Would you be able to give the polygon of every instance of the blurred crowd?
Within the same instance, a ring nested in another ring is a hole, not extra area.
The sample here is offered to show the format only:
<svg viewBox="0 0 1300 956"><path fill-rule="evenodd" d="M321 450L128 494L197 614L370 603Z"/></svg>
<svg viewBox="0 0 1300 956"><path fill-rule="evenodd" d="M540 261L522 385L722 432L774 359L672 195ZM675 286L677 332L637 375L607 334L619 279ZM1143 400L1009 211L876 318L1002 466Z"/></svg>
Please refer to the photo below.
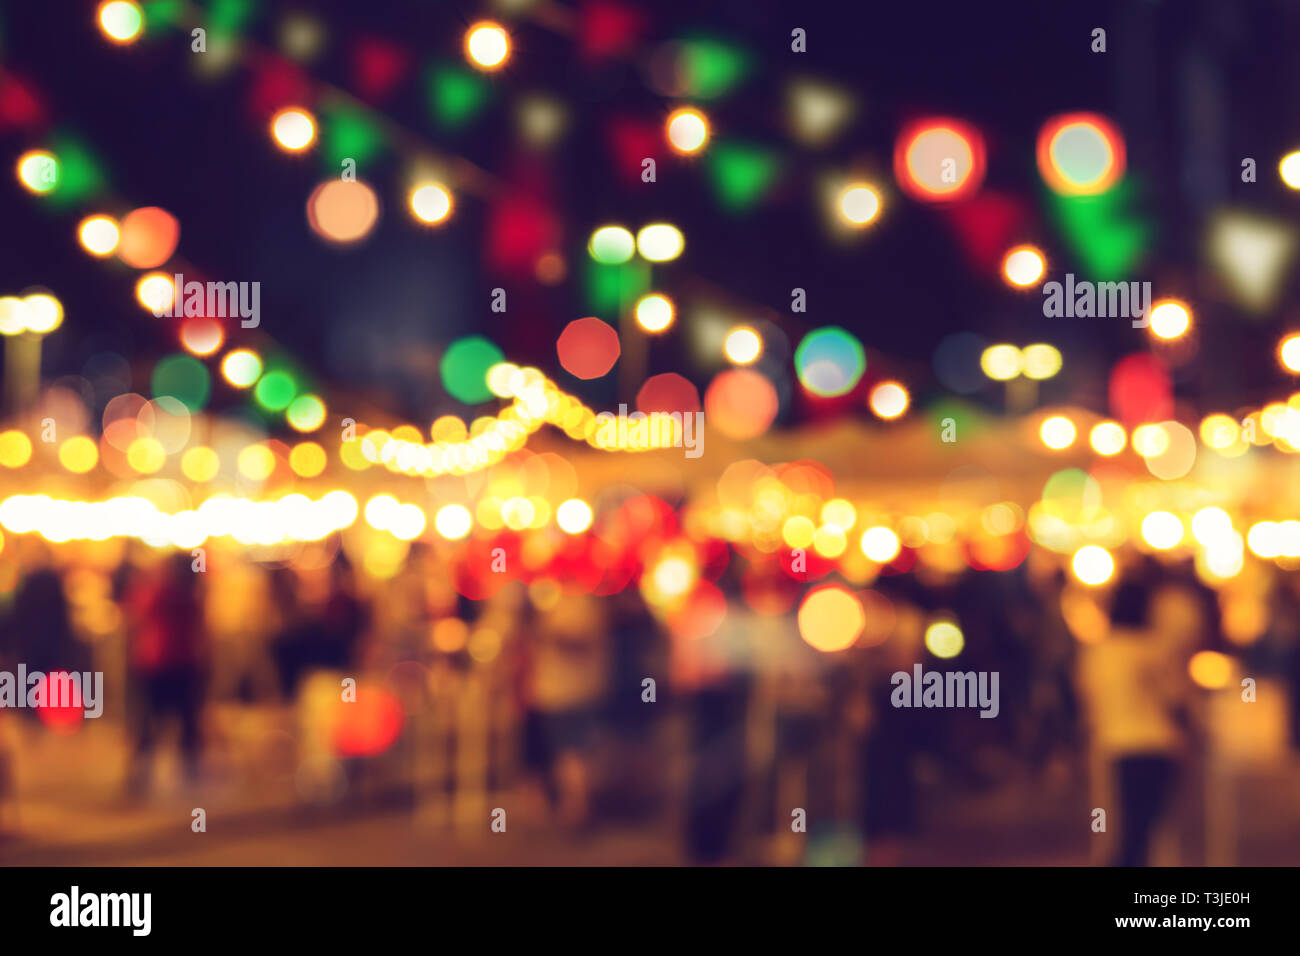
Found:
<svg viewBox="0 0 1300 956"><path fill-rule="evenodd" d="M682 636L648 609L635 585L607 598L566 592L563 581L509 582L484 601L460 596L437 557L417 542L399 570L380 581L357 569L334 540L284 562L253 562L238 552L162 553L141 546L110 562L87 561L29 538L10 538L0 596L0 671L104 671L107 721L120 723L127 752L114 755L127 799L145 801L158 783L157 751L174 753L182 786L202 787L238 761L221 714L266 707L286 723L287 744L272 757L292 765L302 801L354 809L361 792L397 792L413 806L443 813L448 825L487 820L485 807L516 807L526 821L583 835L607 826L670 820L691 862L807 862L825 830L858 861L883 865L913 861L933 822L935 793L980 795L1013 778L1073 800L1082 843L1104 809L1107 829L1119 833L1098 863L1149 865L1159 831L1223 764L1219 751L1236 745L1220 730L1213 698L1253 703L1255 682L1283 694L1288 706L1266 711L1285 750L1300 745L1300 590L1293 575L1278 573L1269 583L1258 637L1246 646L1225 638L1220 597L1185 566L1133 559L1107 589L1081 589L1051 556L1037 552L1013 571L922 581L914 575L882 576L871 589L866 633L850 650L825 654L801 639L795 610L759 614L744 597L732 567L716 582L727 597L727 614L711 633ZM1001 698L995 720L969 708L897 708L893 675L920 662L929 670L998 672ZM17 736L83 732L79 722L23 709L0 712L0 829L19 777ZM957 656L943 660L925 645L926 622L942 611L960 622L964 642ZM1216 652L1232 669L1200 680L1188 661L1202 651Z"/></svg>

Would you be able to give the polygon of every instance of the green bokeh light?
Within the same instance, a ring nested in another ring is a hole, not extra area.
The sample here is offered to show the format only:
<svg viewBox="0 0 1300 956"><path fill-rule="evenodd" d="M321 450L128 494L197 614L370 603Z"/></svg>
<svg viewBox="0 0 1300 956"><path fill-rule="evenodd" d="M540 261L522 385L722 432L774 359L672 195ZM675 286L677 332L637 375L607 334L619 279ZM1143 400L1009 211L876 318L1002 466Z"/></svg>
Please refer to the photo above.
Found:
<svg viewBox="0 0 1300 956"><path fill-rule="evenodd" d="M432 67L428 73L427 88L428 100L435 120L442 126L453 129L463 126L482 110L489 96L490 88L486 80L467 69L444 64Z"/></svg>
<svg viewBox="0 0 1300 956"><path fill-rule="evenodd" d="M707 167L715 189L723 206L734 211L742 211L751 207L760 200L775 180L780 168L780 161L774 152L759 147L737 144L716 144L707 156Z"/></svg>
<svg viewBox="0 0 1300 956"><path fill-rule="evenodd" d="M269 411L278 411L286 408L293 400L297 391L297 385L293 377L285 371L279 370L269 372L260 378L254 390L254 398L260 406Z"/></svg>
<svg viewBox="0 0 1300 956"><path fill-rule="evenodd" d="M465 404L475 404L489 400L494 396L486 382L487 371L494 365L504 361L504 354L495 344L480 336L471 336L456 341L447 350L440 363L440 372L443 384L448 393Z"/></svg>
<svg viewBox="0 0 1300 956"><path fill-rule="evenodd" d="M314 395L302 395L293 400L289 406L286 416L291 425L297 430L305 432L317 430L325 421L326 410L323 400Z"/></svg>
<svg viewBox="0 0 1300 956"><path fill-rule="evenodd" d="M154 368L151 379L153 397L171 396L181 402L193 413L203 409L207 403L211 390L210 374L204 364L193 356L177 354L163 358Z"/></svg>

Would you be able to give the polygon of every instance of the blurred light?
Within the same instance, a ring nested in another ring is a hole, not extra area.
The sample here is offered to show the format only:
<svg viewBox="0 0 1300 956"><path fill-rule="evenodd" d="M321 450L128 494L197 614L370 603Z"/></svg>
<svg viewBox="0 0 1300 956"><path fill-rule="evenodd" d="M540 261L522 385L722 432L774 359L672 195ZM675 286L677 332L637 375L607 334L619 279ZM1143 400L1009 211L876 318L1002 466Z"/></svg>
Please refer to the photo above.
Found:
<svg viewBox="0 0 1300 956"><path fill-rule="evenodd" d="M877 215L880 203L879 195L872 187L864 184L849 186L841 195L839 201L839 209L843 217L851 224L861 226L870 223Z"/></svg>
<svg viewBox="0 0 1300 956"><path fill-rule="evenodd" d="M719 373L709 385L704 398L704 410L708 423L730 438L744 440L756 437L767 431L779 411L779 399L775 387L766 376L750 368L736 368Z"/></svg>
<svg viewBox="0 0 1300 956"><path fill-rule="evenodd" d="M119 241L116 251L119 258L128 265L137 269L151 269L159 267L171 257L179 241L180 227L176 217L160 207L143 207L131 211L121 220Z"/></svg>
<svg viewBox="0 0 1300 956"><path fill-rule="evenodd" d="M1021 361L1023 368L1023 374L1028 378L1035 380L1046 380L1056 375L1062 367L1063 361L1060 351L1050 344L1036 343L1026 346L1021 352Z"/></svg>
<svg viewBox="0 0 1300 956"><path fill-rule="evenodd" d="M101 31L112 41L119 44L127 44L133 42L138 36L143 25L143 15L141 9L136 3L125 0L113 0L100 5L98 12L98 20Z"/></svg>
<svg viewBox="0 0 1300 956"><path fill-rule="evenodd" d="M556 524L565 532L569 534L578 534L586 530L591 526L593 518L592 508L584 501L576 498L566 500L560 504L556 511Z"/></svg>
<svg viewBox="0 0 1300 956"><path fill-rule="evenodd" d="M1040 438L1047 447L1056 450L1060 450L1070 447L1074 442L1076 435L1076 429L1072 421L1064 416L1052 416L1043 421L1040 427Z"/></svg>
<svg viewBox="0 0 1300 956"><path fill-rule="evenodd" d="M229 383L237 387L245 388L254 384L261 375L262 367L262 361L257 354L247 349L239 349L228 353L222 361L221 369L223 375Z"/></svg>
<svg viewBox="0 0 1300 956"><path fill-rule="evenodd" d="M859 340L846 330L837 326L828 326L810 332L801 341L795 352L794 362L800 382L806 390L820 397L836 397L847 393L857 386L867 366L865 353Z"/></svg>
<svg viewBox="0 0 1300 956"><path fill-rule="evenodd" d="M42 150L33 150L21 155L16 165L16 170L19 181L28 191L35 193L48 193L57 186L59 177L59 163L52 153Z"/></svg>
<svg viewBox="0 0 1300 956"><path fill-rule="evenodd" d="M597 229L593 232L588 245L589 252L593 259L604 264L618 264L628 261L636 251L636 242L631 232L622 226L608 225Z"/></svg>
<svg viewBox="0 0 1300 956"><path fill-rule="evenodd" d="M25 433L12 429L0 433L0 465L10 468L17 468L23 466L30 460L33 450L31 442Z"/></svg>
<svg viewBox="0 0 1300 956"><path fill-rule="evenodd" d="M161 273L150 273L140 278L136 285L136 297L142 306L159 316L170 308L175 300L176 292L173 278Z"/></svg>
<svg viewBox="0 0 1300 956"><path fill-rule="evenodd" d="M635 309L637 323L646 331L651 332L658 332L666 330L672 323L674 318L674 307L670 299L660 294L649 294L641 298L637 303Z"/></svg>
<svg viewBox="0 0 1300 956"><path fill-rule="evenodd" d="M1203 442L1209 447L1219 450L1226 449L1236 444L1240 436L1240 428L1237 422L1230 416L1220 413L1215 413L1205 417L1200 426L1200 435Z"/></svg>
<svg viewBox="0 0 1300 956"><path fill-rule="evenodd" d="M1293 151L1282 158L1279 164L1279 172L1284 184L1293 189L1300 189L1300 151Z"/></svg>
<svg viewBox="0 0 1300 956"><path fill-rule="evenodd" d="M1037 158L1039 170L1045 182L1057 193L1068 195L1094 195L1105 192L1123 176L1125 161L1123 139L1109 121L1095 114L1078 113L1055 117L1047 121L1040 130L1037 143Z"/></svg>
<svg viewBox="0 0 1300 956"><path fill-rule="evenodd" d="M1178 545L1182 540L1184 532L1182 523L1176 515L1167 511L1155 511L1147 515L1143 520L1141 528L1143 538L1150 546L1159 550L1168 550Z"/></svg>
<svg viewBox="0 0 1300 956"><path fill-rule="evenodd" d="M328 241L339 243L350 243L364 238L375 225L379 214L378 198L370 187L359 180L348 181L332 179L319 185L308 198L307 205L308 222L315 233Z"/></svg>
<svg viewBox="0 0 1300 956"><path fill-rule="evenodd" d="M85 436L75 436L66 440L60 445L58 453L59 461L67 470L77 474L84 474L94 468L98 460L98 448L94 440Z"/></svg>
<svg viewBox="0 0 1300 956"><path fill-rule="evenodd" d="M0 297L0 334L8 336L21 334L27 330L28 319L26 305L22 299L12 296Z"/></svg>
<svg viewBox="0 0 1300 956"><path fill-rule="evenodd" d="M924 639L926 647L934 656L944 659L950 659L959 655L964 647L964 636L961 630L955 623L948 621L934 621L926 629Z"/></svg>
<svg viewBox="0 0 1300 956"><path fill-rule="evenodd" d="M1127 438L1123 427L1115 422L1107 421L1096 424L1090 432L1090 444L1097 453L1106 456L1112 456L1122 451L1126 443Z"/></svg>
<svg viewBox="0 0 1300 956"><path fill-rule="evenodd" d="M469 336L453 341L439 361L439 371L443 386L453 397L466 404L474 404L490 400L494 396L487 386L487 374L489 369L505 360L501 350L489 340L481 336Z"/></svg>
<svg viewBox="0 0 1300 956"><path fill-rule="evenodd" d="M968 195L978 189L984 177L984 145L979 132L968 125L955 120L939 119L911 125L900 134L895 150L895 174L906 192L922 200L949 200Z"/></svg>
<svg viewBox="0 0 1300 956"><path fill-rule="evenodd" d="M669 556L655 564L650 572L652 588L661 596L670 600L685 597L698 579L693 564L683 557Z"/></svg>
<svg viewBox="0 0 1300 956"><path fill-rule="evenodd" d="M300 432L311 432L321 427L325 421L326 409L324 402L316 395L303 395L294 399L290 404L286 413L286 417L291 427Z"/></svg>
<svg viewBox="0 0 1300 956"><path fill-rule="evenodd" d="M488 20L472 25L466 33L465 47L468 58L476 67L489 70L499 68L508 57L510 47L508 33L499 25Z"/></svg>
<svg viewBox="0 0 1300 956"><path fill-rule="evenodd" d="M1204 688L1213 690L1227 687L1232 677L1232 658L1218 652L1205 650L1198 652L1191 657L1188 664L1188 673L1195 683Z"/></svg>
<svg viewBox="0 0 1300 956"><path fill-rule="evenodd" d="M762 351L762 340L754 329L749 326L739 326L732 329L727 335L724 342L724 352L727 358L732 362L739 365L746 365L755 361L760 355Z"/></svg>
<svg viewBox="0 0 1300 956"><path fill-rule="evenodd" d="M293 107L279 111L272 119L272 135L282 148L295 152L303 149L310 145L315 136L315 124L311 115L301 108Z"/></svg>
<svg viewBox="0 0 1300 956"><path fill-rule="evenodd" d="M1295 334L1283 339L1279 345L1278 352L1281 363L1289 370L1295 372L1300 372L1300 334Z"/></svg>
<svg viewBox="0 0 1300 956"><path fill-rule="evenodd" d="M62 305L54 296L43 293L38 293L27 296L22 300L26 318L26 331L37 334L46 334L61 326L64 312Z"/></svg>
<svg viewBox="0 0 1300 956"><path fill-rule="evenodd" d="M180 338L185 348L196 355L205 356L210 355L220 348L224 340L224 333L219 323L211 319L199 317L185 320L181 328Z"/></svg>
<svg viewBox="0 0 1300 956"><path fill-rule="evenodd" d="M237 457L237 467L240 473L251 480L258 481L264 481L273 473L275 466L275 457L273 452L263 444L248 445L240 451Z"/></svg>
<svg viewBox="0 0 1300 956"><path fill-rule="evenodd" d="M452 203L450 193L442 184L430 183L418 187L411 193L410 200L411 207L416 217L427 223L437 223L445 220L451 211Z"/></svg>
<svg viewBox="0 0 1300 956"><path fill-rule="evenodd" d="M1232 520L1226 511L1218 507L1206 507L1199 510L1194 514L1191 525L1193 537L1204 546L1209 547L1224 540L1233 534Z"/></svg>
<svg viewBox="0 0 1300 956"><path fill-rule="evenodd" d="M116 221L106 216L93 216L82 220L78 228L78 237L83 247L92 254L98 256L111 255L118 245L119 231Z"/></svg>
<svg viewBox="0 0 1300 956"><path fill-rule="evenodd" d="M643 258L655 262L671 261L681 255L684 247L684 238L680 230L670 224L658 223L645 226L637 233L636 244L638 251Z"/></svg>
<svg viewBox="0 0 1300 956"><path fill-rule="evenodd" d="M886 381L875 386L870 395L869 404L874 414L883 419L888 420L896 419L905 413L909 405L909 396L907 390L900 383L893 381Z"/></svg>
<svg viewBox="0 0 1300 956"><path fill-rule="evenodd" d="M822 507L820 516L822 521L827 524L836 526L845 531L849 530L856 521L856 510L850 502L841 498L828 500Z"/></svg>
<svg viewBox="0 0 1300 956"><path fill-rule="evenodd" d="M1072 571L1082 583L1092 586L1102 585L1110 579L1114 571L1114 560L1106 549L1097 545L1087 545L1076 551L1072 560Z"/></svg>
<svg viewBox="0 0 1300 956"><path fill-rule="evenodd" d="M852 646L866 626L865 612L858 598L842 587L832 585L814 589L804 598L797 615L799 631L803 640L816 649L823 652L837 652Z"/></svg>
<svg viewBox="0 0 1300 956"><path fill-rule="evenodd" d="M1134 450L1144 458L1151 458L1164 453L1169 448L1169 436L1165 429L1159 425L1151 424L1145 424L1137 427L1132 434L1132 442Z"/></svg>
<svg viewBox="0 0 1300 956"><path fill-rule="evenodd" d="M200 483L211 481L218 473L220 462L218 455L211 448L204 446L197 446L187 449L183 454L181 460L181 469L183 473L189 480Z"/></svg>
<svg viewBox="0 0 1300 956"><path fill-rule="evenodd" d="M999 381L1006 381L1016 378L1023 370L1023 358L1021 350L1013 345L1002 343L985 348L980 356L980 367L989 378Z"/></svg>
<svg viewBox="0 0 1300 956"><path fill-rule="evenodd" d="M815 538L817 527L815 523L807 517L802 515L796 515L786 519L782 526L782 539L790 548L806 548L810 546Z"/></svg>
<svg viewBox="0 0 1300 956"><path fill-rule="evenodd" d="M302 442L292 448L289 457L289 464L294 473L305 478L314 478L323 472L327 464L327 456L323 448L315 442Z"/></svg>
<svg viewBox="0 0 1300 956"><path fill-rule="evenodd" d="M472 526L472 517L466 508L457 504L445 506L438 511L435 518L435 527L439 535L450 540L458 540L468 535Z"/></svg>
<svg viewBox="0 0 1300 956"><path fill-rule="evenodd" d="M1282 532L1278 523L1271 521L1257 522L1248 530L1247 541L1248 548L1259 557L1269 559L1277 557L1283 552L1285 546Z"/></svg>
<svg viewBox="0 0 1300 956"><path fill-rule="evenodd" d="M127 449L127 460L129 465L138 472L144 474L154 473L162 468L166 460L166 453L160 442L152 438L145 437L134 440Z"/></svg>
<svg viewBox="0 0 1300 956"><path fill-rule="evenodd" d="M860 546L863 553L867 558L880 564L887 564L895 559L901 551L901 543L899 537L892 529L882 526L875 526L866 530L861 537Z"/></svg>
<svg viewBox="0 0 1300 956"><path fill-rule="evenodd" d="M1152 334L1161 339L1175 339L1184 334L1190 326L1190 315L1185 304L1174 300L1164 300L1154 304L1150 316L1150 327Z"/></svg>
<svg viewBox="0 0 1300 956"><path fill-rule="evenodd" d="M297 391L297 385L291 376L283 371L271 371L261 377L254 388L254 397L258 404L268 411L278 411L286 408L292 401Z"/></svg>
<svg viewBox="0 0 1300 956"><path fill-rule="evenodd" d="M618 334L610 325L595 317L585 317L568 323L556 341L557 356L562 367L571 374L583 380L598 378L609 372L621 354L621 344Z"/></svg>
<svg viewBox="0 0 1300 956"><path fill-rule="evenodd" d="M1043 276L1045 269L1045 261L1041 252L1033 246L1023 245L1014 248L1007 253L1003 263L1003 272L1008 282L1015 286L1023 288L1033 285Z"/></svg>
<svg viewBox="0 0 1300 956"><path fill-rule="evenodd" d="M687 154L698 152L706 143L709 136L709 128L707 118L699 111L692 108L682 108L674 111L669 117L666 126L666 133L669 144L679 152Z"/></svg>

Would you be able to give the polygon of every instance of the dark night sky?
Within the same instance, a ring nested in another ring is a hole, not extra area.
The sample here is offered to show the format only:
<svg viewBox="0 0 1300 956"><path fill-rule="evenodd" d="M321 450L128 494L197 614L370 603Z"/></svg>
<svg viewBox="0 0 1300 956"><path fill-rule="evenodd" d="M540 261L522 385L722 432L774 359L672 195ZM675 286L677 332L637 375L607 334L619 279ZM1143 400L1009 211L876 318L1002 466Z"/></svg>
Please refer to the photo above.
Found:
<svg viewBox="0 0 1300 956"><path fill-rule="evenodd" d="M1255 1L1077 3L1037 0L1026 3L647 3L652 43L701 27L752 49L759 69L738 93L709 110L717 132L783 148L789 158L782 186L758 209L738 219L720 212L701 174L664 157L658 184L637 188L616 175L603 130L614 115L661 121L670 104L647 89L640 71L628 63L591 68L573 56L571 41L530 23L515 30L516 49L491 111L461 136L442 135L427 117L420 81L410 79L382 109L445 153L462 155L509 183L533 162L515 149L510 106L517 92L544 89L572 108L571 131L549 160L569 256L580 256L591 228L609 219L635 224L662 218L682 227L688 254L664 272L664 292L691 274L771 312L793 339L816 324L843 324L923 395L936 389L928 360L943 335L966 329L1020 343L1049 340L1067 352L1067 366L1048 398L1079 396L1078 386L1104 376L1110 360L1146 344L1124 321L1046 321L1038 297L1012 294L993 276L973 274L938 212L898 195L875 231L848 245L829 243L812 187L818 173L867 159L888 170L897 129L910 117L941 113L965 118L983 130L990 150L986 187L1024 196L1038 221L1024 238L1044 245L1058 274L1072 265L1044 216L1032 151L1038 127L1051 114L1083 109L1105 112L1123 128L1146 212L1158 226L1149 261L1134 277L1179 285L1196 306L1202 348L1220 359L1197 364L1199 379L1179 383L1182 394L1242 396L1279 381L1270 352L1285 319L1252 324L1206 297L1196 246L1206 202L1238 202L1292 220L1299 199L1276 181L1276 157L1298 144L1300 4ZM438 232L419 228L404 209L403 166L391 158L362 174L379 195L385 214L367 243L340 250L320 243L305 224L304 201L322 174L316 157L286 157L247 110L248 74L235 70L209 82L193 77L187 37L114 49L94 27L92 3L7 0L3 10L3 65L39 88L55 123L77 131L105 161L113 191L134 205L162 205L182 221L180 254L214 277L262 281L263 328L323 379L359 389L395 412L421 420L458 407L440 389L426 359L457 335L478 331L594 402L613 399L612 384L580 387L559 370L552 343L567 321L588 313L574 277L555 289L500 280L482 266L486 207L474 197L459 197L454 220ZM4 237L0 292L47 285L66 303L69 325L47 345L47 374L77 373L90 355L107 348L148 361L174 348L172 337L133 301L134 270L89 258L76 246L74 223L94 206L55 215L6 174L0 193ZM311 4L331 24L333 46L311 72L347 88L346 38L367 33L400 41L420 63L430 56L458 58L464 26L492 11L473 3L364 3ZM853 126L827 150L807 150L788 141L779 123L784 83L797 72L852 87L863 107ZM1192 148L1191 121L1210 109L1188 74L1196 63L1225 107L1212 162ZM684 371L703 387L710 370L690 363L680 330L654 345L648 372ZM281 4L265 4L252 33L272 45ZM504 318L488 311L489 290L500 283L512 292L512 309ZM0 132L7 164L38 139ZM787 307L792 286L808 288L810 312L792 317ZM1259 159L1260 183L1242 185L1237 172L1243 155ZM1108 28L1110 52L1091 54L1088 35L1095 25ZM809 53L791 53L788 36L795 25L808 30Z"/></svg>

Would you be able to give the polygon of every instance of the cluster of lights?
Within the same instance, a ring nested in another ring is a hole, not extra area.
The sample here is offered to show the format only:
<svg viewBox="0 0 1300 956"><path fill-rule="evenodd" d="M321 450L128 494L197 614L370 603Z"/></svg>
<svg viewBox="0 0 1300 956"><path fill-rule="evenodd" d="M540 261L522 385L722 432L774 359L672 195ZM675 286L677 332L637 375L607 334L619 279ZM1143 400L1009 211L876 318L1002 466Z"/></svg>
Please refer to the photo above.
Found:
<svg viewBox="0 0 1300 956"><path fill-rule="evenodd" d="M34 293L23 297L5 296L0 298L0 335L10 336L28 333L43 335L53 331L61 325L63 317L63 306L56 297L45 293Z"/></svg>
<svg viewBox="0 0 1300 956"><path fill-rule="evenodd" d="M0 526L15 534L34 533L54 544L77 540L105 541L114 538L133 538L155 547L195 548L211 538L230 537L242 544L271 546L294 541L318 541L353 524L359 512L354 497L338 489L314 500L296 492L274 501L258 501L215 494L195 509L169 513L160 510L150 499L134 496L117 497L101 502L62 500L43 495L13 495L0 502Z"/></svg>
<svg viewBox="0 0 1300 956"><path fill-rule="evenodd" d="M1010 344L1001 343L990 346L983 351L980 358L980 366L986 376L997 381L1009 381L1020 376L1035 380L1045 380L1053 377L1060 371L1063 361L1060 351L1050 344L1042 343L1031 344L1022 349Z"/></svg>
<svg viewBox="0 0 1300 956"><path fill-rule="evenodd" d="M644 226L634 237L631 231L620 225L608 225L597 228L590 237L588 248L591 257L602 264L613 265L625 263L638 253L645 259L652 262L664 262L673 260L680 256L684 248L684 237L680 230L668 223L655 223Z"/></svg>

